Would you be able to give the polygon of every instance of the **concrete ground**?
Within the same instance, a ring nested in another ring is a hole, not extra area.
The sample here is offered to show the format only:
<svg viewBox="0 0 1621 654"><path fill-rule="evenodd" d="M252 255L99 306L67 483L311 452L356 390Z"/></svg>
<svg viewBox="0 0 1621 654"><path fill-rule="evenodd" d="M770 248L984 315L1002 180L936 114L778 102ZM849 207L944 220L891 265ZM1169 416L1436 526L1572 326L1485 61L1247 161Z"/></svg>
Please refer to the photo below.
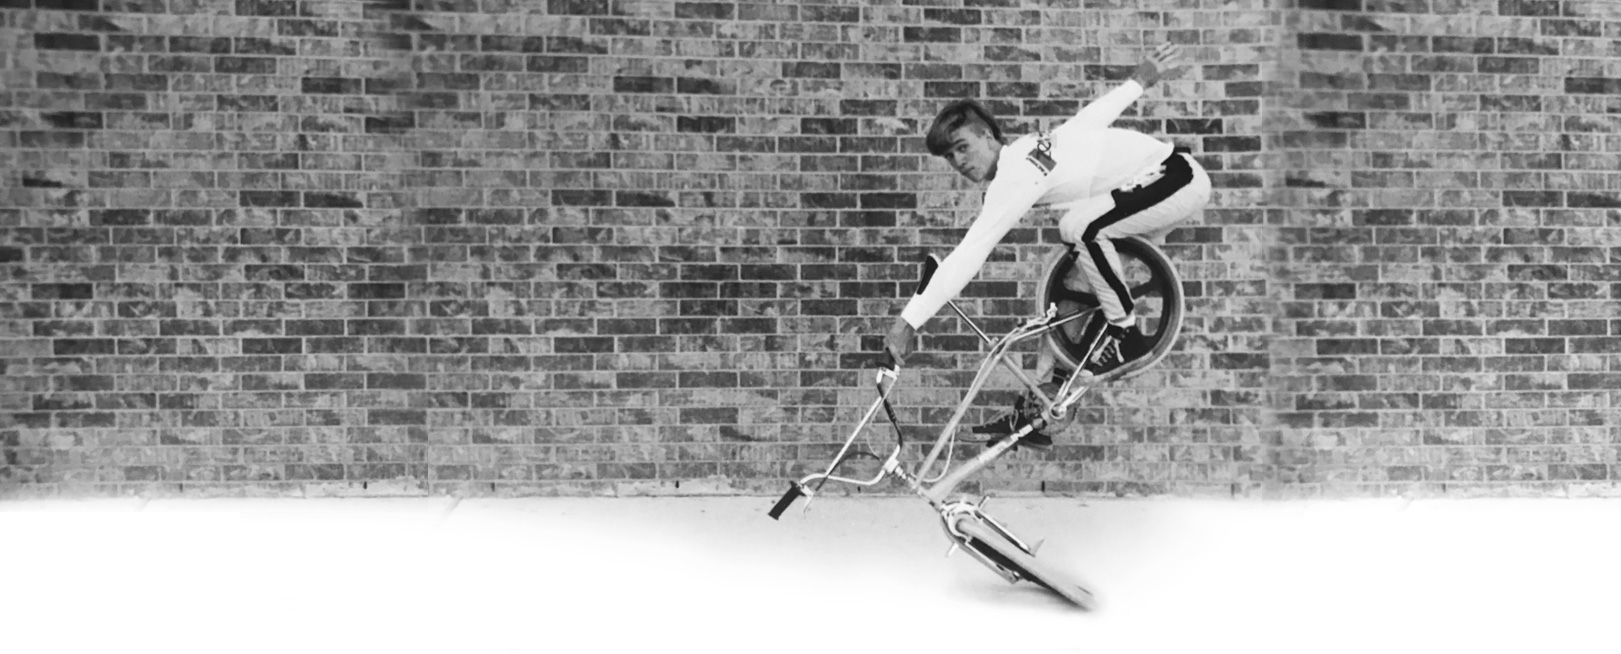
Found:
<svg viewBox="0 0 1621 654"><path fill-rule="evenodd" d="M945 558L948 544L928 506L913 498L819 498L803 513L804 499L778 522L765 516L775 497L454 499L0 501L0 640L8 652L810 652L1446 652L1613 651L1620 649L1621 499L1293 501L992 499L985 509L1028 540L1046 539L1041 558L1085 581L1104 603L1098 612L1080 612L1031 584L1009 585L960 552Z"/></svg>

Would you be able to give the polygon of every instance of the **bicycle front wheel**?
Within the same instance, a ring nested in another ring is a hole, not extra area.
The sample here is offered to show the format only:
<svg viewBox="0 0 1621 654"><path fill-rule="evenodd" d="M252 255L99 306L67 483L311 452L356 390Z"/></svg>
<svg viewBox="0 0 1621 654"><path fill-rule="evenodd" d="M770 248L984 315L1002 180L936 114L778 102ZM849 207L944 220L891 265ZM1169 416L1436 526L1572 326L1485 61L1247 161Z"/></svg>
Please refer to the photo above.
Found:
<svg viewBox="0 0 1621 654"><path fill-rule="evenodd" d="M956 521L956 528L963 536L965 546L971 548L986 560L1019 578L1041 586L1084 610L1093 610L1097 605L1097 600L1090 591L1039 561L1033 555L1008 540L994 529L976 518L965 516Z"/></svg>

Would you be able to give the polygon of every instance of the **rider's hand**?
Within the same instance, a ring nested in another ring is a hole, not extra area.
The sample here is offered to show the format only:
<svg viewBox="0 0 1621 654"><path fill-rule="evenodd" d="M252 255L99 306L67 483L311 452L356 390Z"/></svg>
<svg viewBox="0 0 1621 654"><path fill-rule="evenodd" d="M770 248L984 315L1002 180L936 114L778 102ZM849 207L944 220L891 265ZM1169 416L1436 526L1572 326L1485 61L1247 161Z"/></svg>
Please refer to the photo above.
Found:
<svg viewBox="0 0 1621 654"><path fill-rule="evenodd" d="M1164 43L1159 46L1142 62L1138 66L1132 77L1146 89L1152 86L1163 78L1175 77L1186 67L1185 63L1181 60L1179 47L1171 43Z"/></svg>
<svg viewBox="0 0 1621 654"><path fill-rule="evenodd" d="M897 317L888 334L885 341L886 350L891 354L897 364L902 364L906 358L913 350L916 335L913 327L903 318Z"/></svg>

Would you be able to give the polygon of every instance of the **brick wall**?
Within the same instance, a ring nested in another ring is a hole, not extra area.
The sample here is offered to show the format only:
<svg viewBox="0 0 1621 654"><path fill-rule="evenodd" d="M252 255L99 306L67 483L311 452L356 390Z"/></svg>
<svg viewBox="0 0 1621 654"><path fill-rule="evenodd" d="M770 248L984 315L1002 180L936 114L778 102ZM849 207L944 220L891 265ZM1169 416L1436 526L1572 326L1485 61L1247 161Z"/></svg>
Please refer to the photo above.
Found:
<svg viewBox="0 0 1621 654"><path fill-rule="evenodd" d="M1187 284L1189 318L1182 345L1153 373L1089 397L1081 419L1049 452L1010 456L984 476L986 488L1064 493L1199 494L1549 493L1614 490L1621 322L1616 319L1621 91L1616 4L1578 1L1180 0L816 4L583 0L421 0L400 4L297 0L0 0L1 257L8 273L0 298L0 491L9 494L584 493L769 492L824 461L870 397L868 365L925 252L945 253L978 205L978 191L924 153L919 135L944 101L980 96L1019 133L1052 125L1119 80L1153 43L1177 41L1197 66L1151 92L1120 122L1191 147L1219 187L1207 211L1166 238ZM1057 235L1044 211L1009 236L961 304L999 329L1023 315ZM977 343L963 324L943 317L930 324L901 394L903 421L938 426L976 361Z"/></svg>
<svg viewBox="0 0 1621 654"><path fill-rule="evenodd" d="M1273 280L1281 300L1272 383L1281 396L1274 482L1310 492L1385 493L1415 488L1449 494L1615 493L1621 430L1621 162L1621 3L1530 0L1409 2L1301 0L1302 10L1289 13L1287 109L1276 123L1285 179L1277 194L1289 217L1276 233L1282 256Z"/></svg>
<svg viewBox="0 0 1621 654"><path fill-rule="evenodd" d="M15 493L105 494L253 488L275 492L319 480L385 480L405 477L421 455L393 436L417 409L391 387L421 379L393 349L408 340L406 285L421 278L423 267L407 260L404 244L415 241L402 221L399 173L406 163L394 107L407 74L400 40L386 38L386 16L374 4L339 0L5 0L0 9L0 254L6 273L0 292L0 485Z"/></svg>

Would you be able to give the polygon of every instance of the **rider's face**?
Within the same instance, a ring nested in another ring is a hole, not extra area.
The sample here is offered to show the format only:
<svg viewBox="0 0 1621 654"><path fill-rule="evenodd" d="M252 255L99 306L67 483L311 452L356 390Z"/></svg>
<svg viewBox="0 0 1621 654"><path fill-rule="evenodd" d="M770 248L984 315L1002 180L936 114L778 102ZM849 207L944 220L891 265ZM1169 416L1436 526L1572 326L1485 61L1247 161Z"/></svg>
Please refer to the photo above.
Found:
<svg viewBox="0 0 1621 654"><path fill-rule="evenodd" d="M953 131L951 138L951 148L943 157L958 172L974 182L982 182L994 177L1001 145L983 126L966 126Z"/></svg>

